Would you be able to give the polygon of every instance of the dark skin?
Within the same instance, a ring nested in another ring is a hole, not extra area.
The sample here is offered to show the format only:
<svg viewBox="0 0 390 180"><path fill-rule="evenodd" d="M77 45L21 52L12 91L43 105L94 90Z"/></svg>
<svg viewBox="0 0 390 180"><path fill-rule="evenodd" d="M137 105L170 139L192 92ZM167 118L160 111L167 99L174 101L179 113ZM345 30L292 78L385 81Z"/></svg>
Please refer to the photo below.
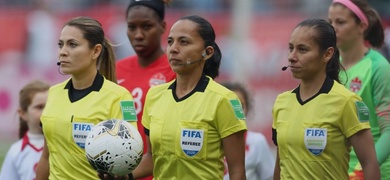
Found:
<svg viewBox="0 0 390 180"><path fill-rule="evenodd" d="M127 35L130 42L132 46L138 57L138 62L142 67L146 67L154 62L165 53L161 45L161 37L165 31L166 27L166 22L158 17L157 13L152 9L145 6L139 5L133 7L129 9L127 16ZM132 180L127 176L112 176L106 173L99 173L98 175L100 179L109 180Z"/></svg>
<svg viewBox="0 0 390 180"><path fill-rule="evenodd" d="M166 22L160 19L155 11L145 6L134 6L128 11L127 20L127 35L130 42L139 59L139 64L143 67L145 67L152 63L165 53L161 46L161 37L165 31L166 26Z"/></svg>

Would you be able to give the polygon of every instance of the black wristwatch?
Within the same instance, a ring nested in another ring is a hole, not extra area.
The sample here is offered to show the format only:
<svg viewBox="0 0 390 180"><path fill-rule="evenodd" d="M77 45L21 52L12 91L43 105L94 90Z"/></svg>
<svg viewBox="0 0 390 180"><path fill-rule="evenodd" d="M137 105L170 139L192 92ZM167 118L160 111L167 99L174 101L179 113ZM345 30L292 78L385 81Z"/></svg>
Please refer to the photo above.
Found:
<svg viewBox="0 0 390 180"><path fill-rule="evenodd" d="M135 180L132 173L131 173L129 174L128 175L128 180Z"/></svg>

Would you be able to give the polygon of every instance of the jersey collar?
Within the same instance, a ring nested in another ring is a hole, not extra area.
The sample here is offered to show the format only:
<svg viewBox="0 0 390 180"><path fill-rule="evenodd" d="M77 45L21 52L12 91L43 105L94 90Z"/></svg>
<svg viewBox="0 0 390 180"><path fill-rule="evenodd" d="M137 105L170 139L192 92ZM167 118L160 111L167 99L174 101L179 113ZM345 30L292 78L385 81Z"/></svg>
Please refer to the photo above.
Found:
<svg viewBox="0 0 390 180"><path fill-rule="evenodd" d="M39 148L38 148L32 144L31 144L28 136L26 132L24 136L23 135L21 150L22 151L27 147L25 146L30 146L31 148L37 152L39 152L43 150L43 147Z"/></svg>
<svg viewBox="0 0 390 180"><path fill-rule="evenodd" d="M202 75L202 76L197 84L193 90L188 94L181 98L178 98L176 95L176 84L177 86L176 80L167 88L172 90L172 94L176 102L178 102L182 101L186 99L196 92L203 92L205 91L208 84L210 80L206 75Z"/></svg>
<svg viewBox="0 0 390 180"><path fill-rule="evenodd" d="M296 93L296 97L298 101L301 105L303 105L310 101L316 97L321 94L328 94L333 86L334 82L335 81L328 77L327 76L321 88L317 94L316 92L316 94L305 101L302 101L301 97L300 99L300 94L299 92L300 86L299 86L291 92L293 93Z"/></svg>
<svg viewBox="0 0 390 180"><path fill-rule="evenodd" d="M91 86L87 88L82 90L78 90L74 89L72 82L72 79L69 80L64 89L68 89L68 95L71 102L74 102L86 96L91 92L93 91L97 91L98 92L102 88L104 80L104 77L98 72L96 75L92 85Z"/></svg>

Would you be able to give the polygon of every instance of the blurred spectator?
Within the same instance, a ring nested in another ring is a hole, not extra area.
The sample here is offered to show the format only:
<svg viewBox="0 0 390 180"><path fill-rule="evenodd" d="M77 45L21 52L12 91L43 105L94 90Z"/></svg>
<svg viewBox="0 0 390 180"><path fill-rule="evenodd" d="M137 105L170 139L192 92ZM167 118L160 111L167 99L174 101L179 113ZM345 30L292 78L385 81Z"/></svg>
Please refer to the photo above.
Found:
<svg viewBox="0 0 390 180"><path fill-rule="evenodd" d="M383 46L380 50L380 51L385 58L390 62L390 26L386 26L388 27L385 30L385 37Z"/></svg>
<svg viewBox="0 0 390 180"><path fill-rule="evenodd" d="M185 8L184 9L200 11L217 11L222 9L223 0L184 0L178 1L178 0L172 5L174 8L181 9Z"/></svg>
<svg viewBox="0 0 390 180"><path fill-rule="evenodd" d="M108 28L108 35L110 38L113 45L114 51L115 51L116 59L119 60L131 55L135 54L134 50L131 45L128 39L127 34L127 22L126 22L122 12L121 11L121 16L118 16L114 17L109 27Z"/></svg>
<svg viewBox="0 0 390 180"><path fill-rule="evenodd" d="M26 60L28 61L29 65L33 67L46 68L55 65L56 60L57 48L57 36L58 31L55 17L50 10L48 4L49 0L34 0L34 4L35 8L28 17L27 22L28 41L27 44Z"/></svg>
<svg viewBox="0 0 390 180"><path fill-rule="evenodd" d="M266 139L263 134L248 130L245 133L245 166L246 176L247 180L271 180L273 177L275 162L275 158L272 153ZM246 117L248 117L248 113L252 110L252 98L246 87L243 84L230 82L225 82L221 84L230 90L236 93L242 105L243 110ZM227 173L227 169L225 171L224 180L229 180L229 174ZM225 167L228 168L226 162L225 163Z"/></svg>
<svg viewBox="0 0 390 180"><path fill-rule="evenodd" d="M20 90L19 97L19 107L18 111L19 117L19 140L12 145L7 154L4 163L0 172L0 180L19 180L34 179L36 174L36 166L42 153L44 138L40 124L40 117L45 106L50 85L42 81L32 81L26 85Z"/></svg>

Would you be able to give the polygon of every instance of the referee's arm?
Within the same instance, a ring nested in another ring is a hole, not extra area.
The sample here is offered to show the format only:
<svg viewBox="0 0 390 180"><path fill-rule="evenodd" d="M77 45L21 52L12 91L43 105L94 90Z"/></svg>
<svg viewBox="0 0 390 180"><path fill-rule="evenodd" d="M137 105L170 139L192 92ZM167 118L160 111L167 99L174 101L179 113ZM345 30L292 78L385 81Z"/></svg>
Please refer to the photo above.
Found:
<svg viewBox="0 0 390 180"><path fill-rule="evenodd" d="M144 127L144 131L146 136L147 151L143 156L140 163L137 167L132 173L132 177L135 179L151 176L153 174L153 170L154 166L152 156L151 144L149 136L149 129L145 128Z"/></svg>

